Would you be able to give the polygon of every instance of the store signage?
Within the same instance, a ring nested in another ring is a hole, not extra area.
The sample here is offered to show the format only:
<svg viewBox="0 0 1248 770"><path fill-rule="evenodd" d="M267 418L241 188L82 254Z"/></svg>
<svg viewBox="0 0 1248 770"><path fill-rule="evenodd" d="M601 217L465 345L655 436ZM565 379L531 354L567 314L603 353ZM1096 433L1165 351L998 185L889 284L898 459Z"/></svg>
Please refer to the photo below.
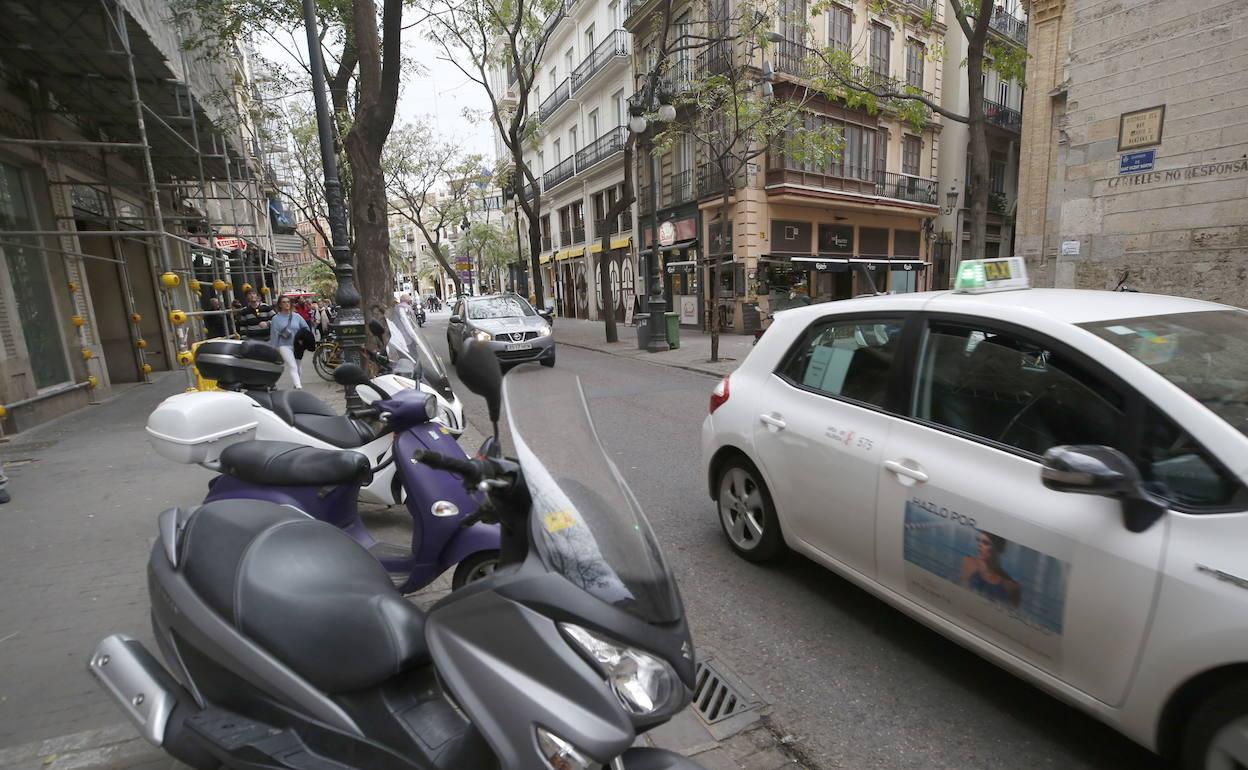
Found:
<svg viewBox="0 0 1248 770"><path fill-rule="evenodd" d="M676 239L676 228L672 221L666 221L661 223L658 230L659 236L659 245L665 247L670 246L674 244Z"/></svg>

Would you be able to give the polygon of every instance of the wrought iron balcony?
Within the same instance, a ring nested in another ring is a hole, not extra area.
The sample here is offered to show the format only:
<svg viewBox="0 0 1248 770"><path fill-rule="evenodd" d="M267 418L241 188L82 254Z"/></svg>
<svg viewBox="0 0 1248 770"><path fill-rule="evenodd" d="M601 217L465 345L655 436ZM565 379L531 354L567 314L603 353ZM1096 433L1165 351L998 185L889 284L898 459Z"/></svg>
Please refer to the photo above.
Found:
<svg viewBox="0 0 1248 770"><path fill-rule="evenodd" d="M669 187L668 206L676 206L694 200L694 176L692 170L687 170L675 174L670 178Z"/></svg>
<svg viewBox="0 0 1248 770"><path fill-rule="evenodd" d="M541 237L541 249L544 251L553 249L553 241L551 235L547 234L543 234Z"/></svg>
<svg viewBox="0 0 1248 770"><path fill-rule="evenodd" d="M698 177L697 194L701 197L707 197L711 195L722 194L725 186L723 174L716 164L707 163L700 166L698 170Z"/></svg>
<svg viewBox="0 0 1248 770"><path fill-rule="evenodd" d="M572 233L570 229L562 229L560 233L560 246L565 247L572 245Z"/></svg>
<svg viewBox="0 0 1248 770"><path fill-rule="evenodd" d="M543 175L543 190L548 191L555 186L572 177L575 173L575 160L574 156L569 156Z"/></svg>
<svg viewBox="0 0 1248 770"><path fill-rule="evenodd" d="M1021 125L1022 121L1020 112L1004 105L985 99L983 103L985 119L992 124L1014 133L1021 133Z"/></svg>
<svg viewBox="0 0 1248 770"><path fill-rule="evenodd" d="M611 32L574 70L571 76L571 91L575 93L588 84L597 73L601 71L614 59L628 57L628 35L624 29L616 29Z"/></svg>
<svg viewBox="0 0 1248 770"><path fill-rule="evenodd" d="M994 30L1025 47L1027 46L1028 26L1027 22L1016 17L1001 7L997 7L990 18L989 25L990 29Z"/></svg>
<svg viewBox="0 0 1248 770"><path fill-rule="evenodd" d="M929 205L937 205L938 184L937 180L906 174L898 174L865 167L842 166L839 162L832 162L822 168L811 168L799 161L781 155L779 167L768 168L766 175L767 186L790 184L863 195L897 199Z"/></svg>
<svg viewBox="0 0 1248 770"><path fill-rule="evenodd" d="M727 73L732 65L731 57L732 53L731 43L724 41L719 41L712 44L699 54L696 60L696 70L699 76L705 77Z"/></svg>
<svg viewBox="0 0 1248 770"><path fill-rule="evenodd" d="M623 151L627 138L627 129L621 126L610 130L576 153L576 172L581 172L615 154Z"/></svg>
<svg viewBox="0 0 1248 770"><path fill-rule="evenodd" d="M572 229L572 243L584 243L586 232L583 224L579 226L574 226Z"/></svg>
<svg viewBox="0 0 1248 770"><path fill-rule="evenodd" d="M937 202L938 180L903 174L899 174L888 172L875 172L876 194L882 197L892 198L930 205L935 205Z"/></svg>
<svg viewBox="0 0 1248 770"><path fill-rule="evenodd" d="M557 85L552 93L547 96L540 105L539 112L540 120L547 121L565 104L570 100L571 95L570 80L566 78Z"/></svg>

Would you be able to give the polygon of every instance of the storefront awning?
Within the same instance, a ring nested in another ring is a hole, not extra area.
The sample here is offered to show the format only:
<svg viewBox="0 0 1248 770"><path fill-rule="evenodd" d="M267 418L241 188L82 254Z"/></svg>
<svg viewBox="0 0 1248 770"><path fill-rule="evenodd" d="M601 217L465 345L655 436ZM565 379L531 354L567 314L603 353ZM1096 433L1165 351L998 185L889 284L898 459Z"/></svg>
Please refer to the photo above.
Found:
<svg viewBox="0 0 1248 770"><path fill-rule="evenodd" d="M665 266L665 270L668 274L683 273L692 273L697 271L697 263L691 259L686 261L675 261L667 262Z"/></svg>
<svg viewBox="0 0 1248 770"><path fill-rule="evenodd" d="M585 251L583 247L581 248L565 249L556 253L555 258L560 261L584 256Z"/></svg>
<svg viewBox="0 0 1248 770"><path fill-rule="evenodd" d="M890 258L886 256L874 257L852 255L804 255L800 256L771 254L760 257L760 262L775 265L783 265L821 272L847 272L859 267L870 269L887 269L891 271L911 272L924 270L929 263L917 258L901 257Z"/></svg>
<svg viewBox="0 0 1248 770"><path fill-rule="evenodd" d="M677 241L669 246L659 246L660 253L667 253L685 249L697 244L697 239L688 239ZM645 248L640 253L641 257L649 254L651 250L650 248Z"/></svg>
<svg viewBox="0 0 1248 770"><path fill-rule="evenodd" d="M547 264L551 262L555 255L552 251L551 253L543 255L539 258L539 264Z"/></svg>

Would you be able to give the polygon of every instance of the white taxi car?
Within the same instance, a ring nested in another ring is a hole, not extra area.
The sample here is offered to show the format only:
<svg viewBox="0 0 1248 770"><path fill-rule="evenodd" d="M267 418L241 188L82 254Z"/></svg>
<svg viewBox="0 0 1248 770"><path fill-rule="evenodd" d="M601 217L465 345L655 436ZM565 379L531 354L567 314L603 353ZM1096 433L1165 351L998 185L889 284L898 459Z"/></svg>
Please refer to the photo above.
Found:
<svg viewBox="0 0 1248 770"><path fill-rule="evenodd" d="M1248 311L1206 302L1145 294L1026 288L1021 258L962 263L955 291L869 297L782 311L742 365L714 389L702 436L704 467L727 541L746 560L765 561L788 546L835 571L945 635L1095 716L1186 769L1248 768Z"/></svg>

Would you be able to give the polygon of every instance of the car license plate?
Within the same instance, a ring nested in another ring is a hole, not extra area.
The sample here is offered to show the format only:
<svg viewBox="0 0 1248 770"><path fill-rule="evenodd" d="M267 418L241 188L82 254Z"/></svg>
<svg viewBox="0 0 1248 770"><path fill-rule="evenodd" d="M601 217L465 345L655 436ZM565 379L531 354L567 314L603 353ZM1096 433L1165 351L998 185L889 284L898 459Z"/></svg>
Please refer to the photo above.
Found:
<svg viewBox="0 0 1248 770"><path fill-rule="evenodd" d="M530 350L533 346L531 342L520 342L518 343L508 343L505 348L506 351Z"/></svg>

